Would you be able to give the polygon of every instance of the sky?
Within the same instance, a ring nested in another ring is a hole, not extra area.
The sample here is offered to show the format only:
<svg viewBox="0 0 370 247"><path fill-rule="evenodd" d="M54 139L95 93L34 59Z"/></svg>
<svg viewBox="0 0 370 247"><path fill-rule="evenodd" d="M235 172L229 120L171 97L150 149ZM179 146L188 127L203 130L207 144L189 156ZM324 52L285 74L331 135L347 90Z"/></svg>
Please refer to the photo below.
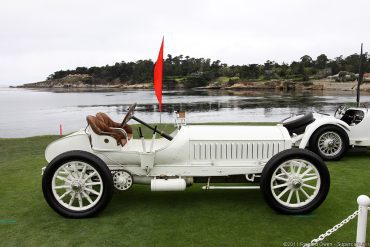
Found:
<svg viewBox="0 0 370 247"><path fill-rule="evenodd" d="M314 58L323 53L332 58L342 55L346 56L358 52L362 41L366 52L370 50L369 13L370 1L366 0L229 0L188 0L184 1L172 0L99 0L0 0L0 85L16 85L44 80L47 76L58 70L73 69L79 66L101 66L122 61L135 61L141 59L149 59L156 60L162 36L165 38L165 54L180 55L218 59L227 64L240 64L262 63L268 60L287 63L296 60L306 54Z"/></svg>

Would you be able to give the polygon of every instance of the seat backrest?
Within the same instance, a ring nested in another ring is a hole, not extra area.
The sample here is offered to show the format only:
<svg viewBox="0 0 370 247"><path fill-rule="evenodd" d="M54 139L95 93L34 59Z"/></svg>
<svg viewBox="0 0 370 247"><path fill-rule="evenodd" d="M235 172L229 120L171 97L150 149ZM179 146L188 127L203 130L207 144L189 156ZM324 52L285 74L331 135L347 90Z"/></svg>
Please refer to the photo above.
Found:
<svg viewBox="0 0 370 247"><path fill-rule="evenodd" d="M122 128L121 125L121 124L114 121L106 114L106 113L100 112L96 114L96 118L103 122L104 123L109 127L116 128ZM130 140L132 136L132 129L127 123L123 128L127 133L129 138Z"/></svg>
<svg viewBox="0 0 370 247"><path fill-rule="evenodd" d="M107 126L104 122L98 119L97 117L89 115L89 116L86 117L86 119L92 130L98 135L107 135L111 136L116 139L117 143L123 146L127 141L125 140L125 136L120 132Z"/></svg>
<svg viewBox="0 0 370 247"><path fill-rule="evenodd" d="M86 117L86 119L88 123L91 127L94 132L99 135L101 135L103 131L104 132L111 132L111 131L107 125L103 122L98 119L97 117L89 115L89 116Z"/></svg>
<svg viewBox="0 0 370 247"><path fill-rule="evenodd" d="M103 122L109 127L120 128L121 126L122 125L118 123L113 121L106 113L100 112L96 114L96 117Z"/></svg>

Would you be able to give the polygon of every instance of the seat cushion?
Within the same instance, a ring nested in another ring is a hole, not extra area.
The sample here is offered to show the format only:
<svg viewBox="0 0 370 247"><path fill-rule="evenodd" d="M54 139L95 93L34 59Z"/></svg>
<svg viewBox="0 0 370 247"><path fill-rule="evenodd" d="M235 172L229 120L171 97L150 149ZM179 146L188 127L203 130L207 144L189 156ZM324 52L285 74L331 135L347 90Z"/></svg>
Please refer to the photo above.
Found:
<svg viewBox="0 0 370 247"><path fill-rule="evenodd" d="M104 123L109 127L114 128L122 128L121 125L121 123L118 123L112 120L106 113L100 112L96 114L96 118L103 122ZM132 128L128 125L126 124L123 128L126 132L127 134L129 139L131 139L133 135L132 132Z"/></svg>
<svg viewBox="0 0 370 247"><path fill-rule="evenodd" d="M117 143L117 145L125 145L127 142L126 138L124 134L118 130L114 129L111 128L102 121L97 118L97 117L89 115L89 116L86 117L86 119L92 130L98 135L107 135L111 136L116 139Z"/></svg>

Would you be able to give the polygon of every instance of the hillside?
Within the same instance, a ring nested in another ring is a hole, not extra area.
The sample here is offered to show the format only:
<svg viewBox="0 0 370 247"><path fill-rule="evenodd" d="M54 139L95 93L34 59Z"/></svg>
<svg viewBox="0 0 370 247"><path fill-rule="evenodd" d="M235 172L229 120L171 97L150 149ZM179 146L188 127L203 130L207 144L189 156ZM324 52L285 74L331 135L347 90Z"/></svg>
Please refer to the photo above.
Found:
<svg viewBox="0 0 370 247"><path fill-rule="evenodd" d="M307 55L302 56L299 61L294 61L290 64L284 63L280 64L269 60L262 64L234 65L228 65L218 60L213 61L203 58L193 58L181 55L173 57L170 53L164 61L164 87L168 89L177 88L193 88L198 87L205 88L263 88L292 89L296 88L321 89L313 83L313 81L330 78L334 82L354 82L358 77L360 55L354 54L346 57L340 56L330 60L324 53L314 59ZM90 87L105 88L139 88L146 89L152 86L154 64L152 60L139 60L135 62L122 62L100 67L78 67L73 70L62 70L52 73L45 81L25 84L19 87L36 88L86 88ZM363 72L370 72L370 59L366 52L363 56Z"/></svg>

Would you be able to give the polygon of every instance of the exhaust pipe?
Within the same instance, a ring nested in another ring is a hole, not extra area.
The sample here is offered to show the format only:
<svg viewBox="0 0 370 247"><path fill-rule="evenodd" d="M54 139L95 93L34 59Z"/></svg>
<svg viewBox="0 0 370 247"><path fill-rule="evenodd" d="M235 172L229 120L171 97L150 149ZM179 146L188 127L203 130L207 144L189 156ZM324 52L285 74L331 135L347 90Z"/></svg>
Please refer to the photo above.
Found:
<svg viewBox="0 0 370 247"><path fill-rule="evenodd" d="M155 178L151 180L151 191L184 191L186 187L186 183L185 179L180 178L172 179L157 179Z"/></svg>

